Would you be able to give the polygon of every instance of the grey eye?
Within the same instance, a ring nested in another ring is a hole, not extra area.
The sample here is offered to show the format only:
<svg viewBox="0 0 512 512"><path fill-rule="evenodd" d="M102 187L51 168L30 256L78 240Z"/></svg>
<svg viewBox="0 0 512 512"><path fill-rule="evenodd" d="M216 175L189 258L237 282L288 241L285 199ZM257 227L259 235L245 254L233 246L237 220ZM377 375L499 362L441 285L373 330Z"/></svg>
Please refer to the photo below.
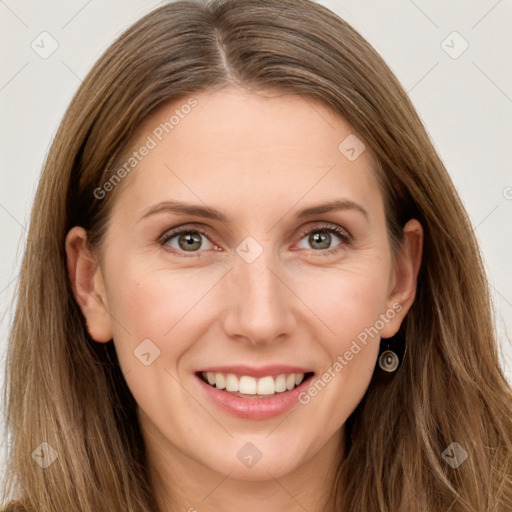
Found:
<svg viewBox="0 0 512 512"><path fill-rule="evenodd" d="M338 238L340 242L336 245L340 245L345 241L341 233L338 233L336 229L332 228L317 228L312 230L303 237L299 243L299 247L306 249L312 248L320 251L321 250L331 249L337 246L335 245L331 246L331 242ZM307 240L308 247L304 245L304 240Z"/></svg>
<svg viewBox="0 0 512 512"><path fill-rule="evenodd" d="M320 249L325 249L329 248L331 241L332 237L329 233L315 232L317 233L310 234L308 238L308 242L310 243L313 248Z"/></svg>
<svg viewBox="0 0 512 512"><path fill-rule="evenodd" d="M200 248L210 248L214 246L204 235L197 231L191 230L187 231L183 231L170 236L166 243L174 249L190 252L197 252ZM207 247L204 247L204 241L206 241ZM211 247L208 247L209 243Z"/></svg>

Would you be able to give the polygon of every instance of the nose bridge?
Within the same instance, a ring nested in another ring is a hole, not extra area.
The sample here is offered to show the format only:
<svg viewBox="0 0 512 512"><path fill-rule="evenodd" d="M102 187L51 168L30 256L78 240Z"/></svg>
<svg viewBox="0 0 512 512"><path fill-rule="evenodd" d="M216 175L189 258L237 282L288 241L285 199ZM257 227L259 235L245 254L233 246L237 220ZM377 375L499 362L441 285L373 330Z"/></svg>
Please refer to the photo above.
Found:
<svg viewBox="0 0 512 512"><path fill-rule="evenodd" d="M237 337L242 337L254 343L271 343L278 337L291 333L294 325L292 306L292 295L278 277L279 273L279 262L268 244L259 243L249 239L241 243L237 248L237 254L230 276L230 291L233 295L229 303L229 311L226 312L224 328L229 335Z"/></svg>

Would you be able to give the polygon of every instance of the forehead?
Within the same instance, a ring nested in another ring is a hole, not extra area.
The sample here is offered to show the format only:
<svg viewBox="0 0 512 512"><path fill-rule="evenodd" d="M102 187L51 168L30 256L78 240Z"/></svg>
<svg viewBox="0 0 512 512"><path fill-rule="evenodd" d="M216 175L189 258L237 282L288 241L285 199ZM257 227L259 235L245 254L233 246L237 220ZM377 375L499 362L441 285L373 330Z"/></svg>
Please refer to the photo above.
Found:
<svg viewBox="0 0 512 512"><path fill-rule="evenodd" d="M129 158L138 160L123 185L119 206L129 203L132 210L138 205L142 207L158 200L188 198L198 202L239 205L249 213L280 204L290 206L303 198L313 200L342 194L359 201L381 202L373 157L345 120L314 100L300 96L274 92L256 93L234 88L218 91L205 91L167 103L154 112L139 126L122 159L125 164Z"/></svg>

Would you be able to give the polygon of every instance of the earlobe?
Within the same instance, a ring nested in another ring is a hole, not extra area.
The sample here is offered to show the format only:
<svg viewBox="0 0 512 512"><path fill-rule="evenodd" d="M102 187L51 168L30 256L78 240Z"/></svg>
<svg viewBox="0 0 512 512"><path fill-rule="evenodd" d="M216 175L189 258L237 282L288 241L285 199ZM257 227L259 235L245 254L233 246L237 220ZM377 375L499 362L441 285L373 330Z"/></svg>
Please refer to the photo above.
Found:
<svg viewBox="0 0 512 512"><path fill-rule="evenodd" d="M392 321L389 322L381 332L381 337L385 338L393 336L398 330L402 322L413 303L416 293L417 283L422 256L423 246L423 228L419 221L415 219L411 219L405 225L403 229L404 236L397 255L394 270L394 282L388 298L388 307L397 311ZM401 307L396 307L398 303Z"/></svg>
<svg viewBox="0 0 512 512"><path fill-rule="evenodd" d="M87 233L82 227L76 226L67 233L66 242L67 265L71 284L75 298L84 315L90 336L97 342L109 342L112 338L112 330L111 319L108 309L108 302L102 272L98 263L87 247Z"/></svg>

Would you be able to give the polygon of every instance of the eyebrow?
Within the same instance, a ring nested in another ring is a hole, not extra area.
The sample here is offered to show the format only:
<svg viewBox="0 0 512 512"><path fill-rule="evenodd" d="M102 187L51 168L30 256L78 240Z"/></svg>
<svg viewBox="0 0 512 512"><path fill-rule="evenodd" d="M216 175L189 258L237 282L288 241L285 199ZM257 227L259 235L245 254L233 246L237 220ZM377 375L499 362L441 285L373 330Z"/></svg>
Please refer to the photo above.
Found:
<svg viewBox="0 0 512 512"><path fill-rule="evenodd" d="M367 220L369 219L369 215L366 209L365 210L362 206L355 202L347 199L340 200L336 200L325 203L305 209L301 211L297 214L297 218L302 218L309 217L315 215L327 213L332 211L349 210L354 210L358 212L362 213Z"/></svg>
<svg viewBox="0 0 512 512"><path fill-rule="evenodd" d="M147 209L137 222L156 214L164 212L183 214L215 220L222 222L230 222L229 218L219 211L210 207L196 204L190 204L170 200L159 203ZM346 210L354 210L361 213L368 221L369 217L367 210L357 203L347 199L340 199L331 201L304 209L298 212L296 216L300 219L335 211Z"/></svg>

